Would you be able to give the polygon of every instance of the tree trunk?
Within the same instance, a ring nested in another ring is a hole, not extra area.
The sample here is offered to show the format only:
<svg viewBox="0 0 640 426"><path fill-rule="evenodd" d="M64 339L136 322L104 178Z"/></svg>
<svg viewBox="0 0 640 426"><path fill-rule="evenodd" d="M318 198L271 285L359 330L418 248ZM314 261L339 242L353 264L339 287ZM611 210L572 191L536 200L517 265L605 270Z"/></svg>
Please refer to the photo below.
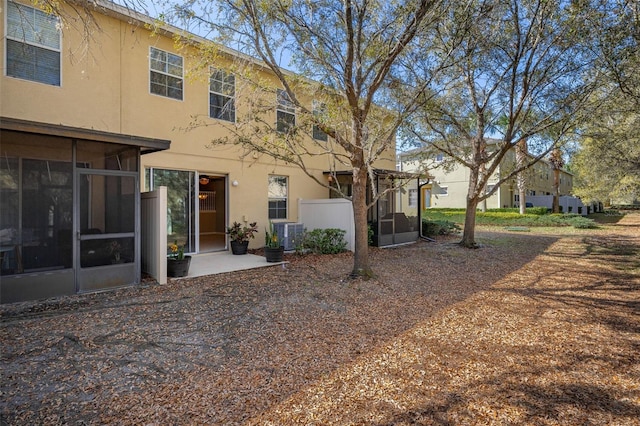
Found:
<svg viewBox="0 0 640 426"><path fill-rule="evenodd" d="M466 209L465 216L465 221L462 240L459 244L467 248L477 248L477 245L475 241L475 231L476 211L478 203L478 198L474 196L475 197L467 197Z"/></svg>
<svg viewBox="0 0 640 426"><path fill-rule="evenodd" d="M527 181L526 170L521 170L516 176L517 187L519 194L519 214L526 214L526 191ZM523 167L526 161L526 156L528 151L527 140L523 140L518 142L516 146L516 159L517 167Z"/></svg>
<svg viewBox="0 0 640 426"><path fill-rule="evenodd" d="M554 189L553 202L553 213L560 213L559 205L560 187L560 172L559 168L554 168L553 170L554 178L553 191Z"/></svg>
<svg viewBox="0 0 640 426"><path fill-rule="evenodd" d="M477 147L474 162L479 165L477 168L470 168L469 181L466 200L466 205L465 220L461 245L468 248L476 248L477 246L475 242L475 229L476 211L479 201L479 195L478 184L480 172L482 165L482 156L483 150Z"/></svg>
<svg viewBox="0 0 640 426"><path fill-rule="evenodd" d="M373 270L371 268L368 253L368 235L367 208L366 197L368 176L365 168L354 170L352 200L354 217L355 233L354 264L351 276L358 277L370 278L374 276Z"/></svg>

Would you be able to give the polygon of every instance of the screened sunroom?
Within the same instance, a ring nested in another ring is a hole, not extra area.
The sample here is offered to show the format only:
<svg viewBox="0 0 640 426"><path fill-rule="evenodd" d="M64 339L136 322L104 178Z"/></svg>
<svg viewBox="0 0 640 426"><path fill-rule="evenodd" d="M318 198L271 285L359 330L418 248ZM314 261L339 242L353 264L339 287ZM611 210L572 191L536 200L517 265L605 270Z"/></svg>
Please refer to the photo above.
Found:
<svg viewBox="0 0 640 426"><path fill-rule="evenodd" d="M169 141L153 139L2 118L0 122L0 201L0 304L113 288L138 283L140 279L140 154L169 148Z"/></svg>
<svg viewBox="0 0 640 426"><path fill-rule="evenodd" d="M418 174L378 169L374 171L374 182L376 189L376 194L383 194L369 209L367 217L368 223L373 233L372 240L373 245L381 247L405 243L418 240L420 233L419 189L422 176ZM339 186L343 194L351 197L353 180L351 171L341 171L337 172L325 173L333 186ZM367 201L370 205L374 193L369 180L367 194ZM330 196L334 198L340 197L333 189Z"/></svg>

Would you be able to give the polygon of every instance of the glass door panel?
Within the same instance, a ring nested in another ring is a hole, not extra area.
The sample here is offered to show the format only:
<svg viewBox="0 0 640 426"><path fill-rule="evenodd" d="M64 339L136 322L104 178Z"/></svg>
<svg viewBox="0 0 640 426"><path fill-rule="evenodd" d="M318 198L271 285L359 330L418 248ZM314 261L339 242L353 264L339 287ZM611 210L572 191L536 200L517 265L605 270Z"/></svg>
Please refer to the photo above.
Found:
<svg viewBox="0 0 640 426"><path fill-rule="evenodd" d="M195 172L189 171L184 171L160 169L151 169L151 177L150 189L152 190L160 186L167 186L167 205L168 209L167 226L167 240L170 245L176 241L177 245L185 245L185 252L190 253L196 252L196 231L195 223L196 201Z"/></svg>

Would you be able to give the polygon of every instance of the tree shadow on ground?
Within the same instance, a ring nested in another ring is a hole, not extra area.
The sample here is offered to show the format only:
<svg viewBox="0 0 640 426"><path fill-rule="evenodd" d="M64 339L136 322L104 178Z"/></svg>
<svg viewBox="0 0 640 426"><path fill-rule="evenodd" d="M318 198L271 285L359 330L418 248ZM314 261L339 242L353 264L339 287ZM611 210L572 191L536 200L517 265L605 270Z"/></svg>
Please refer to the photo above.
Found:
<svg viewBox="0 0 640 426"><path fill-rule="evenodd" d="M425 403L396 414L377 425L421 424L452 425L463 423L516 424L640 424L640 375L637 368L640 363L640 273L638 259L640 248L634 238L616 235L609 237L594 236L583 238L584 250L554 251L548 262L535 268L535 272L520 285L505 283L491 290L497 300L512 295L531 301L522 303L537 308L538 327L542 328L545 318L553 318L555 328L547 332L553 334L557 329L580 330L581 336L568 336L548 348L520 346L504 349L506 357L517 359L514 367L500 369L501 373L495 376L488 370L486 378L469 382L455 391L447 393L433 403ZM549 366L530 364L541 350L550 352L554 357ZM507 421L499 416L506 413L517 413ZM484 403L485 411L473 410ZM485 354L474 354L482 360ZM566 279L573 276L581 278L576 280Z"/></svg>
<svg viewBox="0 0 640 426"><path fill-rule="evenodd" d="M208 423L237 423L268 409L330 373L350 365L361 356L393 342L400 335L440 311L485 290L547 249L557 238L506 234L488 238L482 250L469 250L447 241L436 244L423 242L396 248L372 250L372 262L379 276L374 280L346 280L352 264L351 255L299 258L288 267L217 275L156 286L68 298L3 308L3 355L5 400L0 405L1 412L35 423L44 418L72 420L95 416L106 422L122 419L124 423L153 419L177 423L189 418ZM188 404L171 397L179 391L190 396ZM57 400L52 400L52 389L45 383L57 383Z"/></svg>
<svg viewBox="0 0 640 426"><path fill-rule="evenodd" d="M637 424L640 417L640 405L632 403L635 393L631 391L621 394L602 386L587 384L565 384L544 386L534 385L519 385L507 384L511 378L503 376L499 382L479 382L470 384L470 389L490 389L480 394L475 393L471 399L460 393L453 393L445 396L443 401L399 414L388 421L375 424L379 426L386 426L406 424L417 425L438 425L479 424L504 424L498 416L493 417L488 413L477 413L469 409L475 400L507 400L496 405L496 411L502 410L515 411L519 413L516 424L602 424L600 419L607 418L630 425Z"/></svg>

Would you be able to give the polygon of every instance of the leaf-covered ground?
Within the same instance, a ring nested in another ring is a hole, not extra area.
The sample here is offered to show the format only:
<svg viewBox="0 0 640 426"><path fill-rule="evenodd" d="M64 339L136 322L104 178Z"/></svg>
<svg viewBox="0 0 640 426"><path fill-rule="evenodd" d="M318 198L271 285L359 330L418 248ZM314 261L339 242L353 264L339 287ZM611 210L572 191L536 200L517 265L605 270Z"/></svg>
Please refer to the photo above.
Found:
<svg viewBox="0 0 640 426"><path fill-rule="evenodd" d="M292 257L288 266L174 281L162 286L149 284L132 289L0 307L0 415L2 424L185 424L310 425L609 424L640 424L640 215L628 215L617 225L560 235L535 233L479 232L480 250L462 249L452 238L371 252L378 278L367 281L346 279L352 265L351 255Z"/></svg>

